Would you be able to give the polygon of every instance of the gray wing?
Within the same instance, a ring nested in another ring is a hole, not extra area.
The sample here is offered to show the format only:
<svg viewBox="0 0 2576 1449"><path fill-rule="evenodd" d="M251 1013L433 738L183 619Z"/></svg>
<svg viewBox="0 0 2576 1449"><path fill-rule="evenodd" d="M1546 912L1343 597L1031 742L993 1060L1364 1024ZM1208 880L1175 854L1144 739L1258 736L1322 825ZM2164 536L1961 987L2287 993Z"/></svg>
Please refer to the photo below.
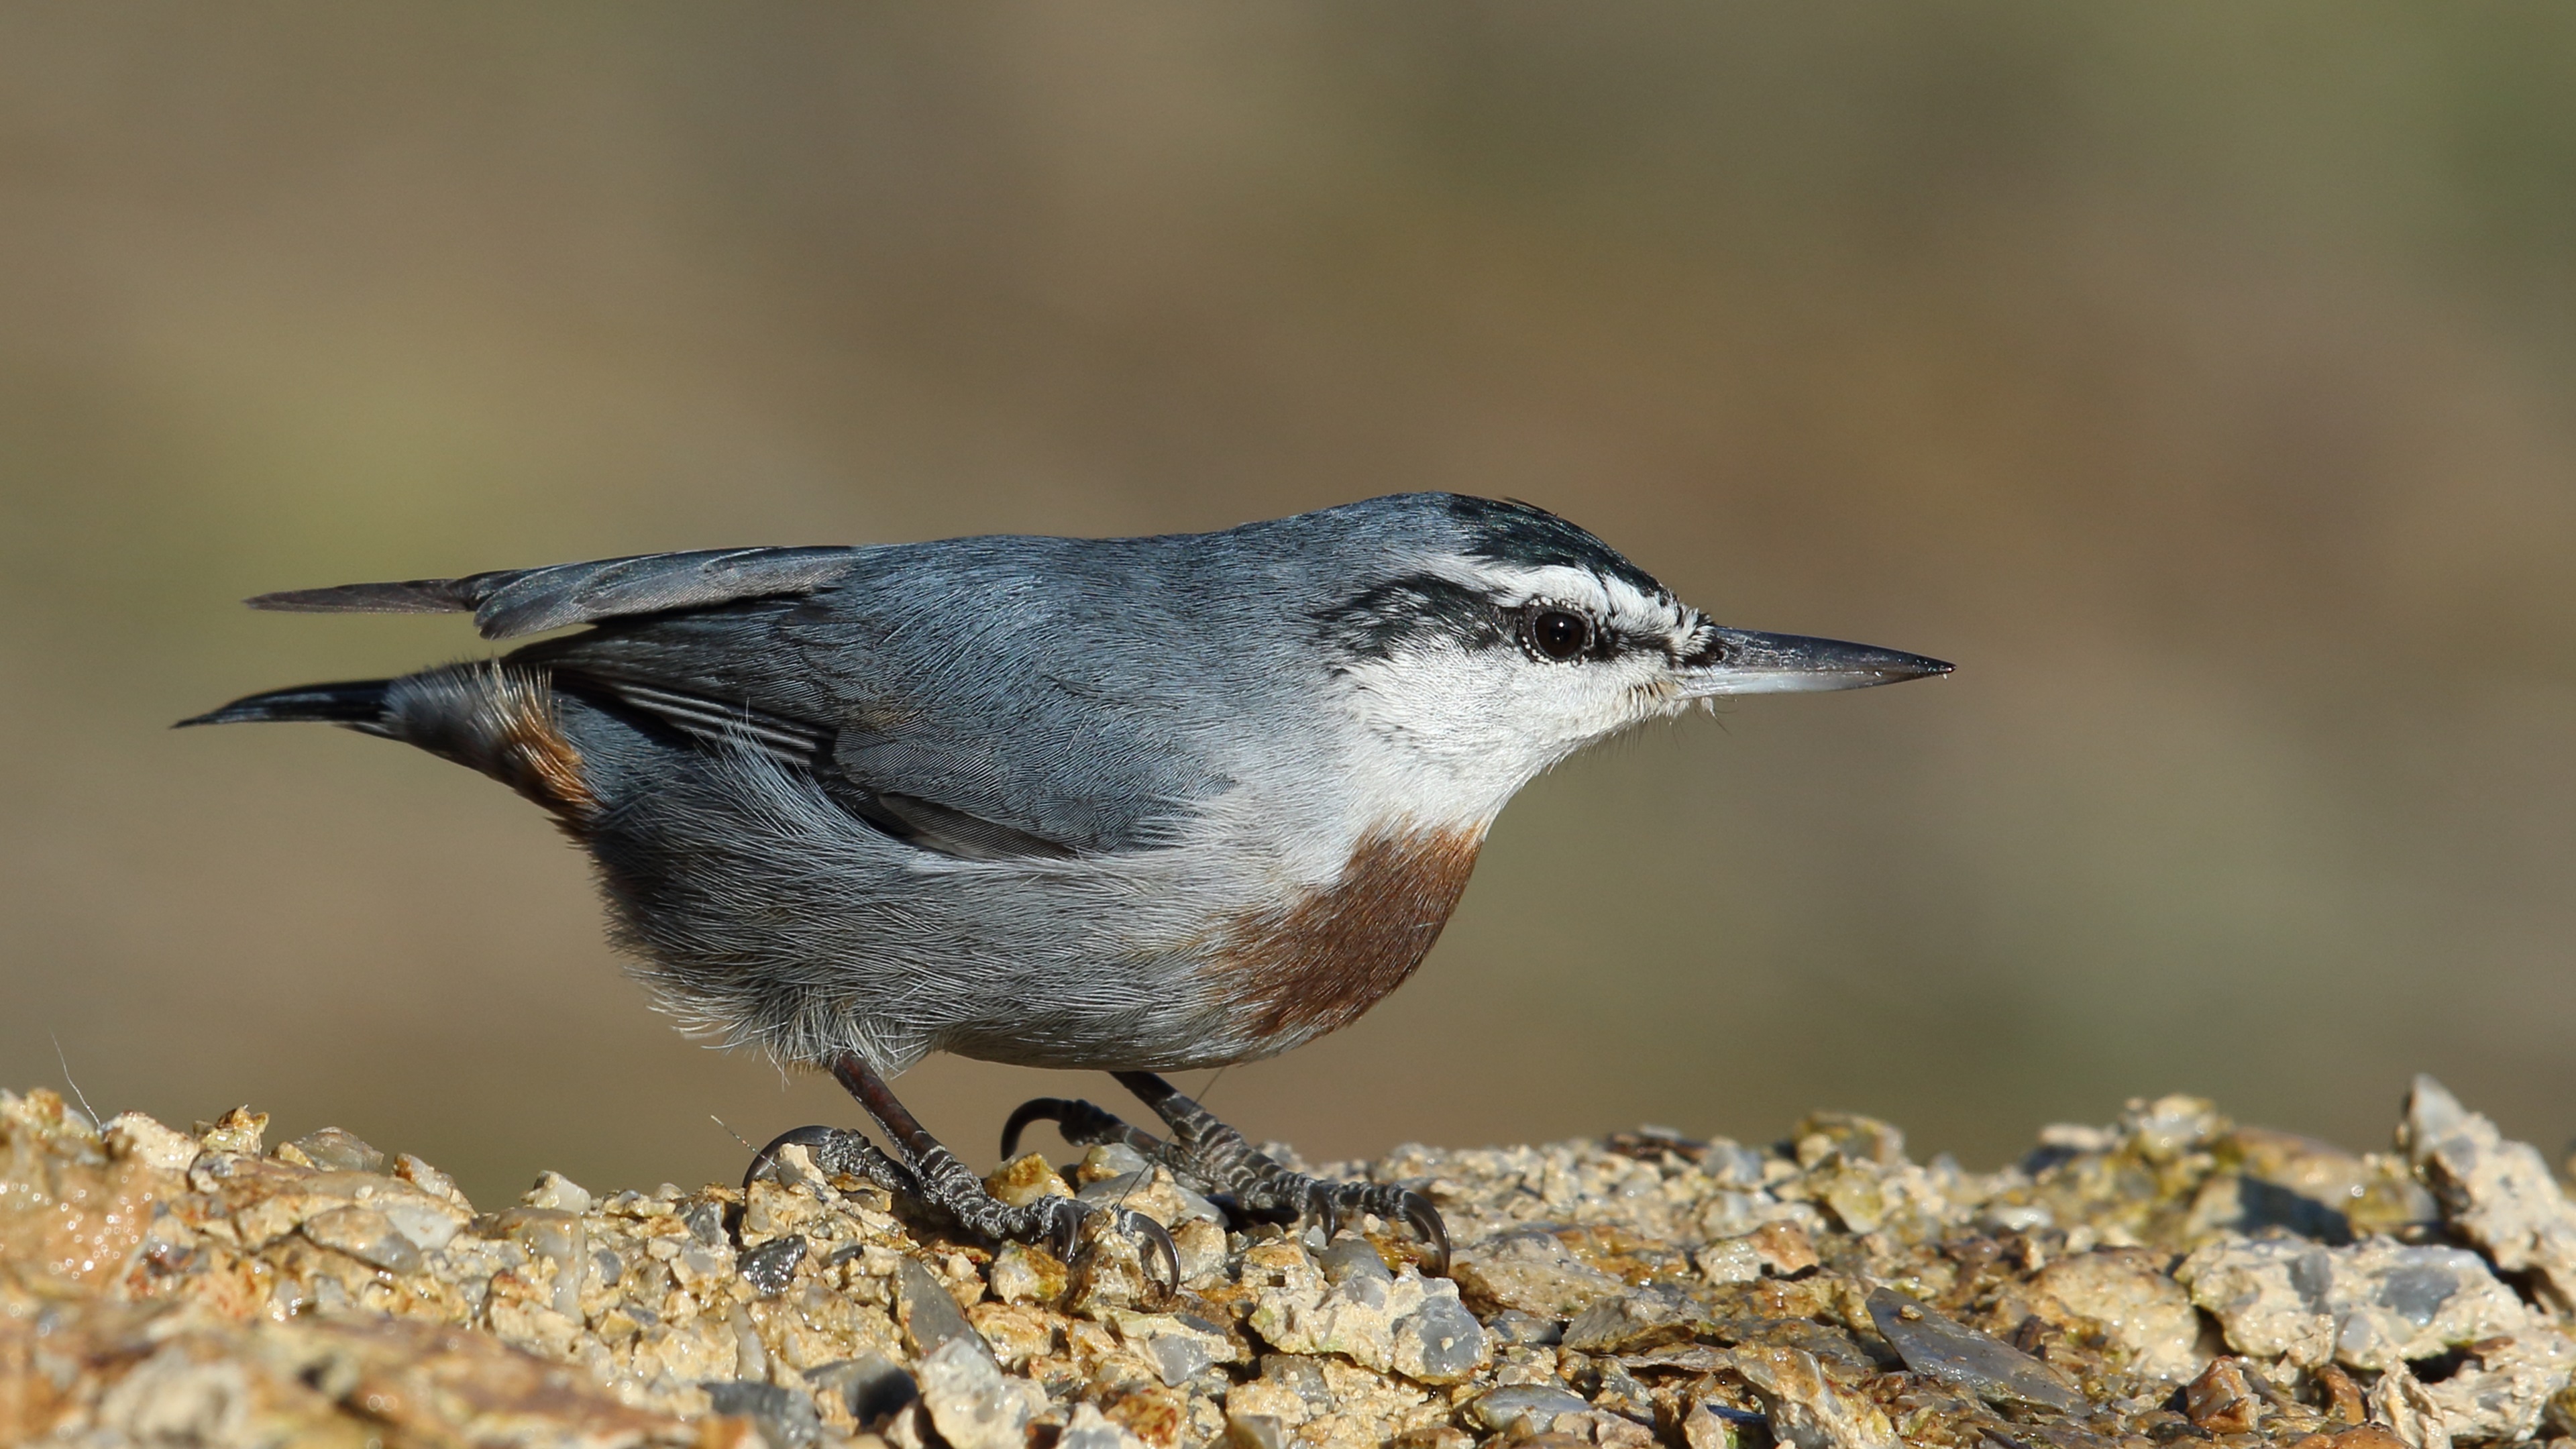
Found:
<svg viewBox="0 0 2576 1449"><path fill-rule="evenodd" d="M503 639L575 624L810 593L848 576L858 551L847 547L757 547L633 556L512 571L493 571L460 578L359 584L265 594L246 601L254 608L283 611L408 613L473 612L478 630L487 639Z"/></svg>
<svg viewBox="0 0 2576 1449"><path fill-rule="evenodd" d="M832 727L649 682L613 668L575 664L558 665L557 683L597 702L610 702L708 746L749 749L816 776L834 799L872 826L922 848L963 859L1066 858L1076 853L1067 845L910 794L874 786L850 774L833 757L838 734Z"/></svg>
<svg viewBox="0 0 2576 1449"><path fill-rule="evenodd" d="M1184 618L1190 607L1156 578L1154 550L1136 542L987 539L868 549L841 580L802 597L760 599L604 622L593 630L533 644L513 656L556 670L558 682L700 740L746 745L807 770L869 822L957 855L1132 851L1165 842L1198 804L1231 786L1210 738L1210 715L1245 707L1219 678L1228 666L1204 654L1182 665L1173 641L1204 634Z"/></svg>

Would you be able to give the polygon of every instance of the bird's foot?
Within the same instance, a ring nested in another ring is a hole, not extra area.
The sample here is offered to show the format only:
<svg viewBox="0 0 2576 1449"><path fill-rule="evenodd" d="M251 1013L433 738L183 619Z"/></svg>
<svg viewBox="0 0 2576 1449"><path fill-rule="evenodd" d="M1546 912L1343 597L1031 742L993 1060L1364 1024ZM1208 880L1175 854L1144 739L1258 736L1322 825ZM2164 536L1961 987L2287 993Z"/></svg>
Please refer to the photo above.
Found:
<svg viewBox="0 0 2576 1449"><path fill-rule="evenodd" d="M825 1178L856 1177L871 1182L903 1203L928 1208L983 1240L1045 1246L1066 1264L1075 1263L1083 1251L1085 1220L1096 1213L1110 1213L1115 1229L1141 1242L1148 1262L1159 1265L1165 1295L1178 1291L1180 1277L1177 1249L1166 1227L1148 1216L1123 1208L1105 1208L1073 1198L1047 1197L1022 1206L998 1200L969 1168L925 1132L866 1067L844 1062L834 1068L901 1154L884 1150L860 1132L821 1126L800 1127L783 1134L757 1153L745 1175L744 1187L775 1165L779 1152L789 1145L804 1145ZM874 1089L863 1092L853 1076Z"/></svg>
<svg viewBox="0 0 2576 1449"><path fill-rule="evenodd" d="M1448 1234L1438 1210L1420 1192L1385 1184L1328 1181L1293 1171L1251 1146L1241 1134L1152 1072L1117 1072L1115 1076L1158 1114L1174 1135L1170 1142L1146 1133L1086 1100L1041 1098L1022 1104L1007 1121L1001 1147L1005 1159L1014 1154L1020 1133L1033 1121L1054 1121L1065 1139L1078 1145L1121 1144L1231 1203L1246 1218L1267 1221L1316 1220L1328 1238L1344 1223L1365 1214L1409 1225L1429 1249L1425 1270L1445 1276L1449 1258Z"/></svg>

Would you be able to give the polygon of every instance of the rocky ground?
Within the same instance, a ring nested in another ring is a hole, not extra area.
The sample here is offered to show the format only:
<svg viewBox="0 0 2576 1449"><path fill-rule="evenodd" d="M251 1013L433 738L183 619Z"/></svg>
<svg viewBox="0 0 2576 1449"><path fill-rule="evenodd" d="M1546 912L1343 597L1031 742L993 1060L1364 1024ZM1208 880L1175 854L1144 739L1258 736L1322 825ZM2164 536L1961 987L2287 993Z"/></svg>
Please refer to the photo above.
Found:
<svg viewBox="0 0 2576 1449"><path fill-rule="evenodd" d="M1186 1281L1170 1298L1144 1279L1131 1243L1101 1235L1071 1268L1038 1249L991 1250L903 1224L873 1187L825 1183L795 1148L775 1184L597 1194L550 1174L516 1204L480 1211L432 1166L330 1130L272 1148L249 1111L183 1133L133 1113L95 1127L47 1091L0 1096L0 1441L78 1444L947 1445L950 1449L1501 1444L1826 1449L2087 1449L2211 1440L2234 1449L2323 1438L2309 1449L2425 1449L2576 1434L2576 1215L2546 1162L2424 1080L2409 1097L2392 1152L2364 1155L2229 1122L2192 1098L2137 1103L2115 1126L2048 1128L2023 1164L1992 1175L1909 1161L1893 1127L1826 1113L1761 1149L1648 1132L1537 1147L1455 1152L1413 1148L1345 1171L1417 1185L1441 1206L1459 1248L1452 1278L1426 1277L1405 1233L1229 1232L1219 1210L1120 1149L1094 1149L1072 1170L1024 1156L992 1179L1004 1195L1072 1192L1137 1208L1172 1228Z"/></svg>

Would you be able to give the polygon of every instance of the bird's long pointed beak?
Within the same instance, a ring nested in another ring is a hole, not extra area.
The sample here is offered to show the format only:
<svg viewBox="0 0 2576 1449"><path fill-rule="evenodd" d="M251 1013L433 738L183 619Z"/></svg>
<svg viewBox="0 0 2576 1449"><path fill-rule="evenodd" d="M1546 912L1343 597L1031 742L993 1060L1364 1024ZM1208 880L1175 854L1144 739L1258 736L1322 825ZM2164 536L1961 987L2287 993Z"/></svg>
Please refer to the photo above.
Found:
<svg viewBox="0 0 2576 1449"><path fill-rule="evenodd" d="M1940 660L1884 648L1827 639L1711 627L1700 650L1681 664L1684 695L1689 698L1855 689L1950 673L1954 665Z"/></svg>

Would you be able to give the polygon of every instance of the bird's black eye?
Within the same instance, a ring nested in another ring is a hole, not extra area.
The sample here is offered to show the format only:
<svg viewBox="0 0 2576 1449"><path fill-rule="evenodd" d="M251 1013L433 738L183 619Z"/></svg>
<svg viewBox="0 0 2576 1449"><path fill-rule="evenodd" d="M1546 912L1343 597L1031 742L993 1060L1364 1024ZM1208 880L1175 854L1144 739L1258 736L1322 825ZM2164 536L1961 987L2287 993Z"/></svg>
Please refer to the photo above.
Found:
<svg viewBox="0 0 2576 1449"><path fill-rule="evenodd" d="M1580 658L1593 643L1593 625L1585 615L1559 607L1539 605L1530 608L1525 614L1524 635L1532 650L1545 658L1562 662Z"/></svg>

